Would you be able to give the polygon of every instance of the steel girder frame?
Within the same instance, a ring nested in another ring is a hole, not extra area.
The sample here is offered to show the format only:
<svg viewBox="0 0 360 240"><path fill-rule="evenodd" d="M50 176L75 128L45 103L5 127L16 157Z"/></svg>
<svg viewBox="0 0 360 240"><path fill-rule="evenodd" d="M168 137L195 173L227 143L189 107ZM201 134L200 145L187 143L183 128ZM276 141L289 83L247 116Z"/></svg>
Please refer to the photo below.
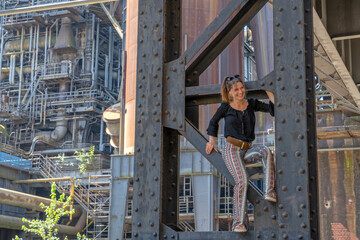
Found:
<svg viewBox="0 0 360 240"><path fill-rule="evenodd" d="M132 227L133 239L264 239L318 239L317 226L316 145L312 42L312 13L311 0L294 1L282 0L274 0L274 20L275 70L265 78L248 85L249 90L269 90L275 93L275 109L277 179L278 203L274 204L264 201L261 192L254 186L250 184L248 199L255 205L255 230L247 233L223 232L177 232L178 210L179 133L183 135L224 175L233 183L234 182L219 154L214 152L210 156L204 153L206 139L186 117L197 122L197 115L185 116L185 106L198 104L197 97L202 98L202 103L217 102L213 98L218 96L211 87L197 87L199 76L264 5L267 0L248 0L239 11L240 1L232 0L220 13L204 32L183 55L179 56L180 44L180 0L175 1L139 0L139 11L137 74L135 152L133 203L133 220ZM201 48L209 41L208 45L200 52ZM185 94L189 89L193 94ZM225 27L219 30L225 23ZM185 101L191 97L191 101ZM216 33L215 37L210 39Z"/></svg>

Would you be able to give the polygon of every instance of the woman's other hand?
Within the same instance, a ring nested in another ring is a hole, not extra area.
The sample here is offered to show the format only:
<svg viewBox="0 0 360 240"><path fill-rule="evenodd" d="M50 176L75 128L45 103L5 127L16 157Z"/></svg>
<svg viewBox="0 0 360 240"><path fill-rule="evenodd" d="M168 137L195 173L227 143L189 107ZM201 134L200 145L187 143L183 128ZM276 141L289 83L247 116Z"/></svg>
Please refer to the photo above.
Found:
<svg viewBox="0 0 360 240"><path fill-rule="evenodd" d="M206 147L206 153L209 154L211 153L213 149L217 152L218 152L218 151L213 143L209 142L207 142Z"/></svg>

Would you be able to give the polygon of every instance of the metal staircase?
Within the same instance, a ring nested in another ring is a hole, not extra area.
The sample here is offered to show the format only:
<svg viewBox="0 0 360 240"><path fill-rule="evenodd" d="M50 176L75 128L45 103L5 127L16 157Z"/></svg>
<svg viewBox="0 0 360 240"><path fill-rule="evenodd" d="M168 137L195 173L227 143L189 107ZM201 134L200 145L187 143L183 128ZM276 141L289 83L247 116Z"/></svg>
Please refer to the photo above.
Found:
<svg viewBox="0 0 360 240"><path fill-rule="evenodd" d="M108 225L108 218L110 205L109 202L110 198L109 194L110 184L110 175L102 175L98 176L89 176L88 181L84 180L77 180L74 189L74 197L77 203L81 205L87 212L88 216L88 221L86 230L87 236L96 239L107 237ZM52 178L67 177L62 171L53 161L46 157L38 154L38 157L33 159L34 168L38 169L41 174L46 178ZM57 188L60 193L70 193L70 185L57 183Z"/></svg>

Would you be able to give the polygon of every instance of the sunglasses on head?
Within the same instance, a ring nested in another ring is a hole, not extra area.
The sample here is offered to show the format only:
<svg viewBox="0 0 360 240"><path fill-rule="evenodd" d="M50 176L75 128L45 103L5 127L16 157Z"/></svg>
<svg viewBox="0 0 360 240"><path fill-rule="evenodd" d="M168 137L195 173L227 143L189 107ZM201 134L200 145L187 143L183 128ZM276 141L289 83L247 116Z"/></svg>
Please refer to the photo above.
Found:
<svg viewBox="0 0 360 240"><path fill-rule="evenodd" d="M236 79L240 79L240 75L235 75L232 77L227 77L226 80L229 81L230 81L236 78Z"/></svg>

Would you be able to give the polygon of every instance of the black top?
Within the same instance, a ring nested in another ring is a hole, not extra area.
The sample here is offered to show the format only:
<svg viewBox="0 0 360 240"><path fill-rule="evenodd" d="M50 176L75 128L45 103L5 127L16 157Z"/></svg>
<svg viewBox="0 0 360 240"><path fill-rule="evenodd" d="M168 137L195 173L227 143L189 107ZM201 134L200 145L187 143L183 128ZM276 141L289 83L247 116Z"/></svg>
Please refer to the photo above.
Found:
<svg viewBox="0 0 360 240"><path fill-rule="evenodd" d="M265 112L269 112L271 116L274 116L274 105L270 100L268 104L260 101L256 99L248 99L248 104L247 108L243 111L237 110L233 108L227 103L223 102L217 110L215 114L209 123L207 130L208 135L212 136L217 137L218 127L219 127L218 123L222 117L225 121L224 134L225 138L229 136L244 141L248 142L252 142L255 138L254 127L255 129L255 116L254 112L258 111Z"/></svg>

